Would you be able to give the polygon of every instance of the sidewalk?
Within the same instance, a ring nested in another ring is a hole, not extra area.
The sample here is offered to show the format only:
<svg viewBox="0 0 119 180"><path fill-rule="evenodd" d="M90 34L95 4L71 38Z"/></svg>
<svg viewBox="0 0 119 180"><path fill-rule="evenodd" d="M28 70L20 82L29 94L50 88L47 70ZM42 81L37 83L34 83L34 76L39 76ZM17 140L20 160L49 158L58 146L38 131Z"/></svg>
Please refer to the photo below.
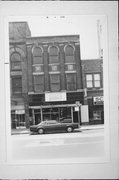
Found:
<svg viewBox="0 0 119 180"><path fill-rule="evenodd" d="M91 130L100 129L104 129L104 124L99 124L95 125L82 125L80 128L80 130Z"/></svg>
<svg viewBox="0 0 119 180"><path fill-rule="evenodd" d="M24 129L20 128L18 129L12 129L11 132L12 135L18 135L25 134L29 134L29 129L23 128Z"/></svg>
<svg viewBox="0 0 119 180"><path fill-rule="evenodd" d="M80 128L79 129L83 131L86 130L91 130L100 129L104 129L104 124L100 124L98 125L84 125L80 126ZM22 129L12 129L12 135L16 135L29 134L29 129L23 128L24 129L20 128Z"/></svg>

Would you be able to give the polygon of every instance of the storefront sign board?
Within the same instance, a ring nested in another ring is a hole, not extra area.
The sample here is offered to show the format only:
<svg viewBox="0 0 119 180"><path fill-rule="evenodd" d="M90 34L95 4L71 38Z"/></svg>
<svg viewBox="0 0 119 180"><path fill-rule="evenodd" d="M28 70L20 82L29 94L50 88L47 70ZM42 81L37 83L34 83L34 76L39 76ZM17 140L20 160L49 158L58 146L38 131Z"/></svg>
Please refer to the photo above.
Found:
<svg viewBox="0 0 119 180"><path fill-rule="evenodd" d="M60 101L66 101L67 100L66 93L67 92L58 92L54 93L45 93L45 101L48 102L52 102L55 101L53 102Z"/></svg>
<svg viewBox="0 0 119 180"><path fill-rule="evenodd" d="M103 105L104 102L103 97L104 96L96 96L98 97L93 97L93 104L96 105Z"/></svg>

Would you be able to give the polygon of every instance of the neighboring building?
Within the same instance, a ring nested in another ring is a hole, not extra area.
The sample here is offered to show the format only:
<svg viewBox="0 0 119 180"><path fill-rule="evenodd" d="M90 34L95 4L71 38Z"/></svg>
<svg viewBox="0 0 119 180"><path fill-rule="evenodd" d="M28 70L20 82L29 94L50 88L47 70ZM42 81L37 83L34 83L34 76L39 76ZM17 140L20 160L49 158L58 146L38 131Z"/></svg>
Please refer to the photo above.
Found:
<svg viewBox="0 0 119 180"><path fill-rule="evenodd" d="M13 22L9 23L9 35L10 55L10 66L11 92L11 118L12 120L11 125L14 129L17 125L18 127L23 126L27 126L28 128L28 123L29 119L28 114L28 107L27 96L28 92L27 83L27 64L26 45L26 38L31 36L31 35L27 22Z"/></svg>
<svg viewBox="0 0 119 180"><path fill-rule="evenodd" d="M103 60L101 59L90 59L88 60L82 60L82 66L83 88L85 93L84 94L84 104L87 105L88 105L89 113L89 124L105 123L104 122L104 108L103 91Z"/></svg>
<svg viewBox="0 0 119 180"><path fill-rule="evenodd" d="M11 87L11 110L12 128L19 127L28 127L32 124L37 124L42 121L46 120L54 120L62 121L63 118L72 120L72 122L82 124L104 123L103 100L103 68L101 59L91 60L81 60L80 53L80 42L79 35L50 36L44 37L31 37L31 35L27 22L12 22L9 27L10 39L10 65Z"/></svg>

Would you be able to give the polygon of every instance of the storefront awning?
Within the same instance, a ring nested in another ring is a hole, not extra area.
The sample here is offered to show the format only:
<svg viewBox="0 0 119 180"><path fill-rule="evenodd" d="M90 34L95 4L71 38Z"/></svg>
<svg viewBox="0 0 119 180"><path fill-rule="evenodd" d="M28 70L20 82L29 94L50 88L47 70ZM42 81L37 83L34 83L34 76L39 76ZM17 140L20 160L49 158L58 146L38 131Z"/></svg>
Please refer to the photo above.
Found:
<svg viewBox="0 0 119 180"><path fill-rule="evenodd" d="M54 105L40 106L29 106L30 109L36 109L49 108L53 108L58 107L56 108L61 107L76 107L78 105L74 104L61 104L63 105L60 104L58 105Z"/></svg>

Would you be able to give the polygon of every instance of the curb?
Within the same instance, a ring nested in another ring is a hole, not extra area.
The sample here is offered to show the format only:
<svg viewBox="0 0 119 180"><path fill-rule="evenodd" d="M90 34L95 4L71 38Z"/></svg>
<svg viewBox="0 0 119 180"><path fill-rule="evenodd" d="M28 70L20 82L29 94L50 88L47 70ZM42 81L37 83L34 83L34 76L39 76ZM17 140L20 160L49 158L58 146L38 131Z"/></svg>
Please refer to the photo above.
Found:
<svg viewBox="0 0 119 180"><path fill-rule="evenodd" d="M11 135L18 135L25 134L29 134L29 129L28 131L18 132L11 132Z"/></svg>
<svg viewBox="0 0 119 180"><path fill-rule="evenodd" d="M104 129L104 125L103 125L99 127L98 126L94 126L90 127L89 125L89 127L85 126L87 127L83 126L82 128L82 125L79 129L80 130L84 131L87 130L93 130L100 129ZM16 135L29 134L31 132L28 130L24 131L18 132L12 132L11 135ZM78 129L77 129L77 130L78 130Z"/></svg>
<svg viewBox="0 0 119 180"><path fill-rule="evenodd" d="M102 126L95 126L89 127L91 126L87 127L82 127L79 129L84 130L93 130L100 129L104 129L104 125Z"/></svg>

